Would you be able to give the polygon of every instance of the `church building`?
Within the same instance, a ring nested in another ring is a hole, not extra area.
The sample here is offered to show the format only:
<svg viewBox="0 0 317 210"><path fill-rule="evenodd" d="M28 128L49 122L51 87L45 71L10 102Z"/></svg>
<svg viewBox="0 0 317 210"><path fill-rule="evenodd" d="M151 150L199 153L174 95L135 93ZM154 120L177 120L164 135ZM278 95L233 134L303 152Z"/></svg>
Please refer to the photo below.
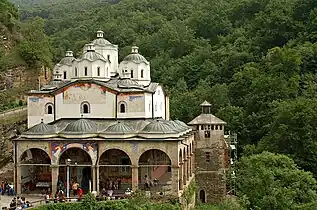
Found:
<svg viewBox="0 0 317 210"><path fill-rule="evenodd" d="M27 190L35 193L48 188L54 194L61 183L66 184L66 171L69 166L71 182L77 182L85 192L92 191L100 192L104 189L114 188L114 193L120 194L129 188L133 190L145 189L146 179L153 183L149 190L156 193L180 195L194 177L195 129L178 120L171 120L169 112L169 98L166 94L162 85L151 81L151 75L150 62L140 54L138 47L133 46L130 53L119 64L118 57L118 46L111 43L104 38L104 32L98 30L96 39L83 47L83 52L80 57L75 58L72 51L67 51L65 57L53 68L53 80L39 90L33 90L28 93L28 129L14 140L14 156L15 168L14 172L15 187L17 194L23 194ZM221 136L224 132L216 132ZM221 122L221 128L226 123Z"/></svg>

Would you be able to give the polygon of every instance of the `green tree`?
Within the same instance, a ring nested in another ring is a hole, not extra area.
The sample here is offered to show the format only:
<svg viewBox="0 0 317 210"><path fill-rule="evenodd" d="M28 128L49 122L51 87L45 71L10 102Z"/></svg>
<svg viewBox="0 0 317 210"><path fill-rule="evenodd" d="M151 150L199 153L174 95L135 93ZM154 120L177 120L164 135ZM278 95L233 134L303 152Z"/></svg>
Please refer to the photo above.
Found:
<svg viewBox="0 0 317 210"><path fill-rule="evenodd" d="M238 196L245 197L249 202L248 207L253 209L272 210L290 210L315 201L317 197L316 192L316 182L311 173L298 169L298 168L292 159L286 156L267 152L262 153L241 158L237 165L236 178L237 176L237 188Z"/></svg>

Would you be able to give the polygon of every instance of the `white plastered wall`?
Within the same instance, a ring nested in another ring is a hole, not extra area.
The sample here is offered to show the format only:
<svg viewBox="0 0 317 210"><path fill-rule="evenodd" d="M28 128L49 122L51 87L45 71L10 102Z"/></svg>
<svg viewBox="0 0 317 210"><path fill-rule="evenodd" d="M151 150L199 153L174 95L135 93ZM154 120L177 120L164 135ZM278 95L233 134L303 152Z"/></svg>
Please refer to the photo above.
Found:
<svg viewBox="0 0 317 210"><path fill-rule="evenodd" d="M145 118L152 118L152 94L150 93L145 93Z"/></svg>
<svg viewBox="0 0 317 210"><path fill-rule="evenodd" d="M28 96L28 103L27 107L28 113L28 128L40 123L41 123L42 118L44 123L48 123L54 121L54 97L52 96L41 96L36 95L32 96ZM53 114L46 114L45 109L45 108L48 103L53 105Z"/></svg>
<svg viewBox="0 0 317 210"><path fill-rule="evenodd" d="M163 91L162 86L159 85L156 89L156 90L153 97L154 111L154 116L155 118L159 117L163 117L161 118L165 119L165 95Z"/></svg>

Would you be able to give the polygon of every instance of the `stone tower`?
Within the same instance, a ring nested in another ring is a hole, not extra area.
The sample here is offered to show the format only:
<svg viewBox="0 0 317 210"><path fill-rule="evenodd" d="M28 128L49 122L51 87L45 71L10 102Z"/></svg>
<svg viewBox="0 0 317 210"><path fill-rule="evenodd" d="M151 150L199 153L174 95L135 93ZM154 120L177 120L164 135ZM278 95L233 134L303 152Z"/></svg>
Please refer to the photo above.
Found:
<svg viewBox="0 0 317 210"><path fill-rule="evenodd" d="M228 146L224 138L224 127L227 123L211 114L211 104L205 101L201 105L202 109L202 113L190 122L188 123L195 132L195 143L194 147L195 153L195 176L197 188L197 196L200 201L204 203L217 203L222 200L226 193L226 188L225 175L228 163Z"/></svg>

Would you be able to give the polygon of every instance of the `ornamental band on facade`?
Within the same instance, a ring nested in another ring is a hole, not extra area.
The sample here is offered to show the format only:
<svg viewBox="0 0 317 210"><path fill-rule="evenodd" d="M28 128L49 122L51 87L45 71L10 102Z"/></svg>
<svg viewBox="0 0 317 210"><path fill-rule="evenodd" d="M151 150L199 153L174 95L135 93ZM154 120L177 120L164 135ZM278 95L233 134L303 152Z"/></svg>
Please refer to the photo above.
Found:
<svg viewBox="0 0 317 210"><path fill-rule="evenodd" d="M225 173L228 167L228 145L224 138L224 127L226 123L211 114L210 109L211 105L207 102L202 103L202 114L190 122L189 126L178 120L171 120L169 116L169 99L161 84L151 82L150 71L150 64L138 51L137 47L132 47L132 53L124 58L119 64L118 59L118 46L111 43L103 38L104 33L98 30L97 37L92 43L85 45L82 56L78 58L73 57L72 51L66 51L66 56L53 68L53 80L48 84L37 91L33 90L28 93L28 130L14 140L15 182L15 188L18 194L24 193L25 188L32 191L29 193L36 193L41 189L50 189L54 194L58 187L58 183L66 183L66 160L70 159L70 178L80 184L84 192L93 191L100 192L109 186L110 180L119 183L113 194L119 194L128 189L136 190L145 188L145 177L156 183L149 190L154 193L169 194L180 196L189 184L195 178L198 188L197 195L202 202L218 202L226 193Z"/></svg>

